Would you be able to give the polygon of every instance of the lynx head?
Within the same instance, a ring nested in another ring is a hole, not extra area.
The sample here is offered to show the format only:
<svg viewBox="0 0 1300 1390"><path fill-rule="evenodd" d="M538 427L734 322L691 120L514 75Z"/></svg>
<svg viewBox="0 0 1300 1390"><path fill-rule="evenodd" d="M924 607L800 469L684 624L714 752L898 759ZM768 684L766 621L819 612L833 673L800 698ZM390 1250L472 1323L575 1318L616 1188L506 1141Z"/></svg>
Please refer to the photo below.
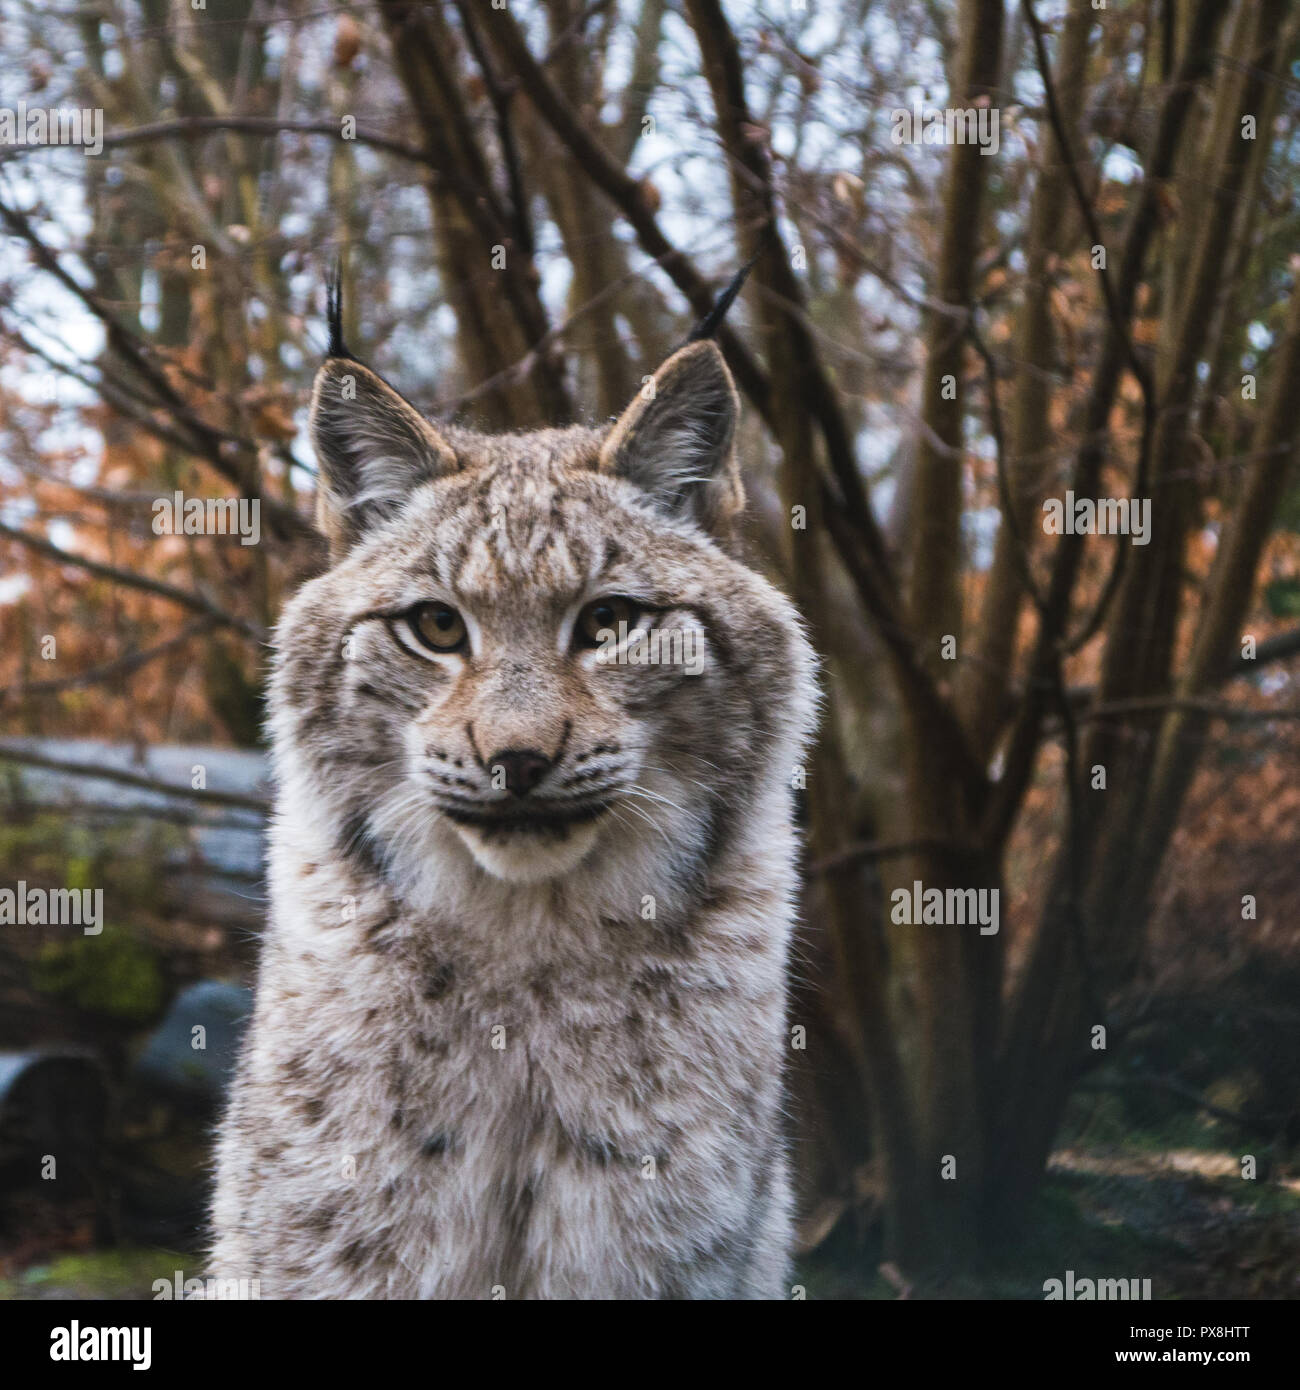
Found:
<svg viewBox="0 0 1300 1390"><path fill-rule="evenodd" d="M733 444L739 403L724 359L711 342L694 342L671 357L614 425L492 436L431 424L378 376L345 355L328 358L315 383L310 423L320 467L318 517L331 545L331 569L298 592L280 623L272 724L281 779L292 776L342 851L393 882L406 865L435 856L510 883L538 882L655 853L688 874L718 850L731 819L777 771L787 816L791 764L810 717L811 657L792 608L763 579L728 554L729 535L744 500Z"/></svg>

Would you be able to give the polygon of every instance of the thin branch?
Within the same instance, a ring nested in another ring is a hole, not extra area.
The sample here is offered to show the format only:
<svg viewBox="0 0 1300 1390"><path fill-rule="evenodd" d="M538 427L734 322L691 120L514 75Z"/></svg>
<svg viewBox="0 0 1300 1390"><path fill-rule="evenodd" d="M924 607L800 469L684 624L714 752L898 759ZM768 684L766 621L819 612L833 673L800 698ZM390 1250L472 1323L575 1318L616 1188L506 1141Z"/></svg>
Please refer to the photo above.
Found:
<svg viewBox="0 0 1300 1390"><path fill-rule="evenodd" d="M542 67L549 67L570 43L584 34L587 25L592 18L608 7L612 0L588 0L587 4L580 9L572 21L555 39L541 60Z"/></svg>
<svg viewBox="0 0 1300 1390"><path fill-rule="evenodd" d="M1257 644L1255 658L1247 658L1240 655L1236 656L1224 674L1224 679L1231 679L1252 674L1259 666L1300 654L1300 627L1276 635Z"/></svg>
<svg viewBox="0 0 1300 1390"><path fill-rule="evenodd" d="M202 618L184 627L179 633L149 648L130 652L110 662L64 678L16 684L8 687L0 687L0 706L8 699L20 699L32 696L44 696L82 688L131 674L160 657L186 644L194 637L210 631L216 622L213 618Z"/></svg>
<svg viewBox="0 0 1300 1390"><path fill-rule="evenodd" d="M528 211L528 199L523 183L510 109L512 93L499 79L484 46L470 4L465 0L456 0L456 6L468 44L483 77L494 114L497 134L510 192L513 227L522 252L531 260L535 251L535 243Z"/></svg>
<svg viewBox="0 0 1300 1390"><path fill-rule="evenodd" d="M974 858L979 852L978 847L942 837L929 836L899 841L865 841L852 843L833 853L812 862L807 869L809 875L826 875L854 867L865 862L904 857L923 852L932 851Z"/></svg>
<svg viewBox="0 0 1300 1390"><path fill-rule="evenodd" d="M772 374L775 380L779 362L784 364L786 393L801 396L800 405L815 419L825 445L827 459L848 516L861 537L868 562L876 572L878 586L892 596L898 594L898 583L887 547L871 507L843 410L806 325L804 291L791 266L791 258L780 234L771 159L749 109L739 45L719 0L688 0L687 14L699 45L713 100L717 129L730 166L736 219L756 223L758 227L744 253L755 260L755 283L761 293L781 307L786 348L773 359ZM790 469L815 469L816 459L789 458Z"/></svg>
<svg viewBox="0 0 1300 1390"><path fill-rule="evenodd" d="M1300 721L1300 708L1257 708L1235 705L1229 702L1189 696L1150 696L1135 697L1096 704L1081 712L1078 717L1088 722L1130 714L1141 714L1173 710L1199 714L1211 718L1234 722Z"/></svg>
<svg viewBox="0 0 1300 1390"><path fill-rule="evenodd" d="M662 233L643 182L631 176L590 131L532 54L513 16L505 10L493 14L491 32L494 41L506 55L531 103L576 158L587 175L616 206L634 230L643 249L660 265L687 299L697 316L704 316L712 306L715 295L709 283L683 253ZM733 331L724 325L717 338L740 386L770 424L770 384L761 366Z"/></svg>
<svg viewBox="0 0 1300 1390"><path fill-rule="evenodd" d="M1138 354L1105 261L1096 267L1108 318L1141 393L1143 421L1133 496L1141 499L1146 493L1157 414L1155 386L1150 368ZM1080 171L1080 159L1072 147L1055 89L1042 26L1031 0L1025 0L1024 13L1031 30L1038 70L1043 83L1049 121L1064 159L1064 166L1076 203L1094 247L1104 245L1101 228ZM1072 653L1082 649L1101 628L1121 581L1129 548L1118 540L1112 566L1095 607L1077 634L1064 640L1065 649ZM1040 615L1045 611L1040 603Z"/></svg>
<svg viewBox="0 0 1300 1390"><path fill-rule="evenodd" d="M168 795L195 800L209 804L265 813L271 808L268 799L209 789L199 789L166 782L148 775L129 772L108 767L101 763L86 763L52 758L6 740L0 740L0 761L9 761L84 778L110 781Z"/></svg>
<svg viewBox="0 0 1300 1390"><path fill-rule="evenodd" d="M188 116L143 125L103 137L104 148L120 148L167 138L196 139L210 133L222 131L258 135L293 133L324 136L349 144L361 144L427 167L433 163L425 150L361 127L345 140L340 122L291 120L269 117L231 115L227 116ZM7 157L25 147L13 147L0 157Z"/></svg>
<svg viewBox="0 0 1300 1390"><path fill-rule="evenodd" d="M540 354L566 337L570 330L609 299L617 294L629 284L644 277L644 271L634 270L616 278L572 312L563 322L554 325L517 361L455 397L433 403L428 409L432 416L446 416L475 400L497 389L510 387L527 378Z"/></svg>
<svg viewBox="0 0 1300 1390"><path fill-rule="evenodd" d="M164 372L151 360L147 344L123 325L95 295L81 285L59 262L55 253L42 241L24 213L0 201L0 220L28 245L38 265L78 299L104 326L109 344L156 393L161 408L192 436L194 442L184 447L207 460L219 474L238 488L242 497L252 497L248 482L227 452L228 445L256 453L259 441L232 435L202 420L174 388ZM283 539L299 539L315 535L312 525L290 507L273 498L262 499L272 531ZM117 407L157 432L166 428L119 404ZM108 386L106 381L99 389L107 397Z"/></svg>
<svg viewBox="0 0 1300 1390"><path fill-rule="evenodd" d="M1258 643L1255 658L1236 657L1206 684L1208 688L1239 679L1252 677L1264 667L1300 654L1300 628L1294 628ZM1068 693L1072 707L1082 710L1095 698L1098 688L1094 685L1070 687ZM1010 693L1017 698L1022 698L1028 687L1027 683ZM1163 702L1162 707L1167 707L1171 697L1155 696L1148 698Z"/></svg>
<svg viewBox="0 0 1300 1390"><path fill-rule="evenodd" d="M976 314L973 310L967 321L967 334L975 350L984 363L991 432L995 443L996 469L1000 501L1005 523L1008 527L1013 553L1023 587L1030 596L1041 618L1045 618L1047 610L1046 598L1032 573L1030 552L1024 536L1011 492L1006 463L1005 439L997 385L997 370L993 357L978 327Z"/></svg>
<svg viewBox="0 0 1300 1390"><path fill-rule="evenodd" d="M1174 1078L1143 1070L1136 1070L1125 1076L1117 1076L1108 1080L1101 1078L1082 1083L1079 1090L1102 1093L1116 1087L1123 1088L1154 1087L1171 1093L1192 1102L1196 1108L1216 1118L1233 1124L1249 1132L1259 1132L1264 1124L1281 1124L1281 1116L1271 1120L1264 1117L1252 1118L1243 1114L1206 1101L1198 1091Z"/></svg>
<svg viewBox="0 0 1300 1390"><path fill-rule="evenodd" d="M1080 173L1080 157L1074 150L1060 109L1041 22L1035 12L1033 0L1025 0L1023 10L1031 30L1039 75L1043 82L1048 118L1058 145L1064 156L1064 166L1079 212L1085 223L1093 246L1105 245L1099 222ZM1142 391L1145 400L1154 401L1155 389L1150 369L1137 353L1127 326L1125 315L1111 282L1107 266L1104 262L1096 268L1109 319L1123 347L1128 364Z"/></svg>
<svg viewBox="0 0 1300 1390"><path fill-rule="evenodd" d="M202 594L174 586L168 583L81 556L63 549L44 538L0 522L0 535L18 542L59 563L73 566L108 581L149 593L203 615L221 625L229 627L260 643L265 642L268 635L266 630L258 624L231 614Z"/></svg>
<svg viewBox="0 0 1300 1390"><path fill-rule="evenodd" d="M442 9L400 0L382 0L379 7L388 31L398 72L418 118L435 173L430 189L438 194L440 179L453 194L462 214L489 246L511 244L516 240L510 213L495 189L475 125L467 109L464 87L449 61L456 37ZM514 327L526 345L535 343L549 328L549 315L540 297L539 282L530 256L506 255L501 285ZM562 359L542 356L536 360L533 382L541 409L554 424L574 419L574 410ZM500 335L505 323L490 329L483 341L490 350L487 365L501 367L513 350ZM488 305L475 293L476 313L483 315L485 326L496 320ZM494 31L508 18L504 12L492 16Z"/></svg>
<svg viewBox="0 0 1300 1390"><path fill-rule="evenodd" d="M1130 347L1124 325L1132 309L1158 219L1161 189L1172 172L1198 82L1210 70L1214 34L1222 12L1214 0L1198 0L1190 19L1188 40L1175 82L1167 87L1142 181L1126 229L1118 279L1119 321L1110 320L1093 373L1084 415L1081 441L1073 470L1072 487L1077 495L1091 495L1103 464L1108 423ZM1007 745L1004 771L987 812L985 833L990 844L1003 844L1031 777L1039 744L1042 717L1050 700L1053 667L1059 658L1082 557L1083 536L1072 534L1062 537L1055 550L1047 593L1048 613L1039 623L1029 664L1030 679Z"/></svg>

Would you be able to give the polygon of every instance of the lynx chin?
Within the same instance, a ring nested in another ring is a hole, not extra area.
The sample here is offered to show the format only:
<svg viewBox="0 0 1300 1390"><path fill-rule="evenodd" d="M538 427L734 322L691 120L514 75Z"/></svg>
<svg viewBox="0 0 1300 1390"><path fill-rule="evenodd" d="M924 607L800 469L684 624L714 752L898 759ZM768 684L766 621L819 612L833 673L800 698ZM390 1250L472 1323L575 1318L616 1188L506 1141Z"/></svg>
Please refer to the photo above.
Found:
<svg viewBox="0 0 1300 1390"><path fill-rule="evenodd" d="M314 386L311 427L320 468L318 522L330 541L331 565L290 600L277 629L269 714L278 792L269 855L271 898L253 1016L219 1142L211 1277L258 1280L263 1298L775 1298L789 1295L792 1201L783 1126L787 959L797 885L792 783L816 719L815 660L792 604L736 556L733 533L744 498L734 445L738 398L719 350L700 340L673 354L616 424L490 436L431 424L336 340ZM700 653L699 667L599 659L602 635L656 629Z"/></svg>

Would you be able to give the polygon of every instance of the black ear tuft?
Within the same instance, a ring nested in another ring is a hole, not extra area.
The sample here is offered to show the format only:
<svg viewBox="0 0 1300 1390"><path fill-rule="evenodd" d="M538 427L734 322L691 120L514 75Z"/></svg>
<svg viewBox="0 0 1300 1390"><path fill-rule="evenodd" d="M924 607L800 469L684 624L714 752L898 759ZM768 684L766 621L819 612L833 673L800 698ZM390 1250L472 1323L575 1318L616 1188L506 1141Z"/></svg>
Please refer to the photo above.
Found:
<svg viewBox="0 0 1300 1390"><path fill-rule="evenodd" d="M344 342L342 319L342 270L341 257L337 257L326 277L326 303L329 338L327 358L338 358L356 360Z"/></svg>
<svg viewBox="0 0 1300 1390"><path fill-rule="evenodd" d="M692 329L686 341L687 344L703 340L712 339L718 331L729 309L738 295L761 252L761 248L739 270L728 285L721 293L710 310Z"/></svg>

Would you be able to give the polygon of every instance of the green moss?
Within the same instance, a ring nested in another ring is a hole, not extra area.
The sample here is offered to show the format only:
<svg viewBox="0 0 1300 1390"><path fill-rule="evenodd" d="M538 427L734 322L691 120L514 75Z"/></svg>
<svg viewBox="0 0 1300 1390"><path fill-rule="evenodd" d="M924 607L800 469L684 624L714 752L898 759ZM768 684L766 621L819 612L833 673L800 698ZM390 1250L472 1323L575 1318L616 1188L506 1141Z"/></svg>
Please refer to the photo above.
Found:
<svg viewBox="0 0 1300 1390"><path fill-rule="evenodd" d="M172 1280L178 1264L184 1269L185 1259L172 1252L148 1248L136 1249L127 1248L61 1255L46 1264L29 1268L13 1278L0 1281L0 1300L38 1299L54 1297L140 1299L153 1298L153 1281L160 1279Z"/></svg>
<svg viewBox="0 0 1300 1390"><path fill-rule="evenodd" d="M63 818L41 813L26 820L14 821L0 825L0 871L6 880L21 878L57 881L62 875L68 856L66 843L67 823Z"/></svg>
<svg viewBox="0 0 1300 1390"><path fill-rule="evenodd" d="M1252 1180L1226 1179L1221 1181L1224 1190L1236 1204L1249 1208L1253 1215L1264 1217L1300 1216L1300 1191L1279 1184L1258 1179Z"/></svg>
<svg viewBox="0 0 1300 1390"><path fill-rule="evenodd" d="M145 1023L160 1015L165 997L164 976L156 953L130 934L129 930L109 924L100 935L45 944L32 968L33 985L42 992L75 1004L78 1008L126 1022Z"/></svg>
<svg viewBox="0 0 1300 1390"><path fill-rule="evenodd" d="M6 788L0 791L0 805L5 807L8 818L0 827L0 884L24 880L30 884L75 889L102 889L115 913L154 912L163 907L160 890L168 855L186 844L184 829L150 817L92 829L63 814L24 811L21 794Z"/></svg>

